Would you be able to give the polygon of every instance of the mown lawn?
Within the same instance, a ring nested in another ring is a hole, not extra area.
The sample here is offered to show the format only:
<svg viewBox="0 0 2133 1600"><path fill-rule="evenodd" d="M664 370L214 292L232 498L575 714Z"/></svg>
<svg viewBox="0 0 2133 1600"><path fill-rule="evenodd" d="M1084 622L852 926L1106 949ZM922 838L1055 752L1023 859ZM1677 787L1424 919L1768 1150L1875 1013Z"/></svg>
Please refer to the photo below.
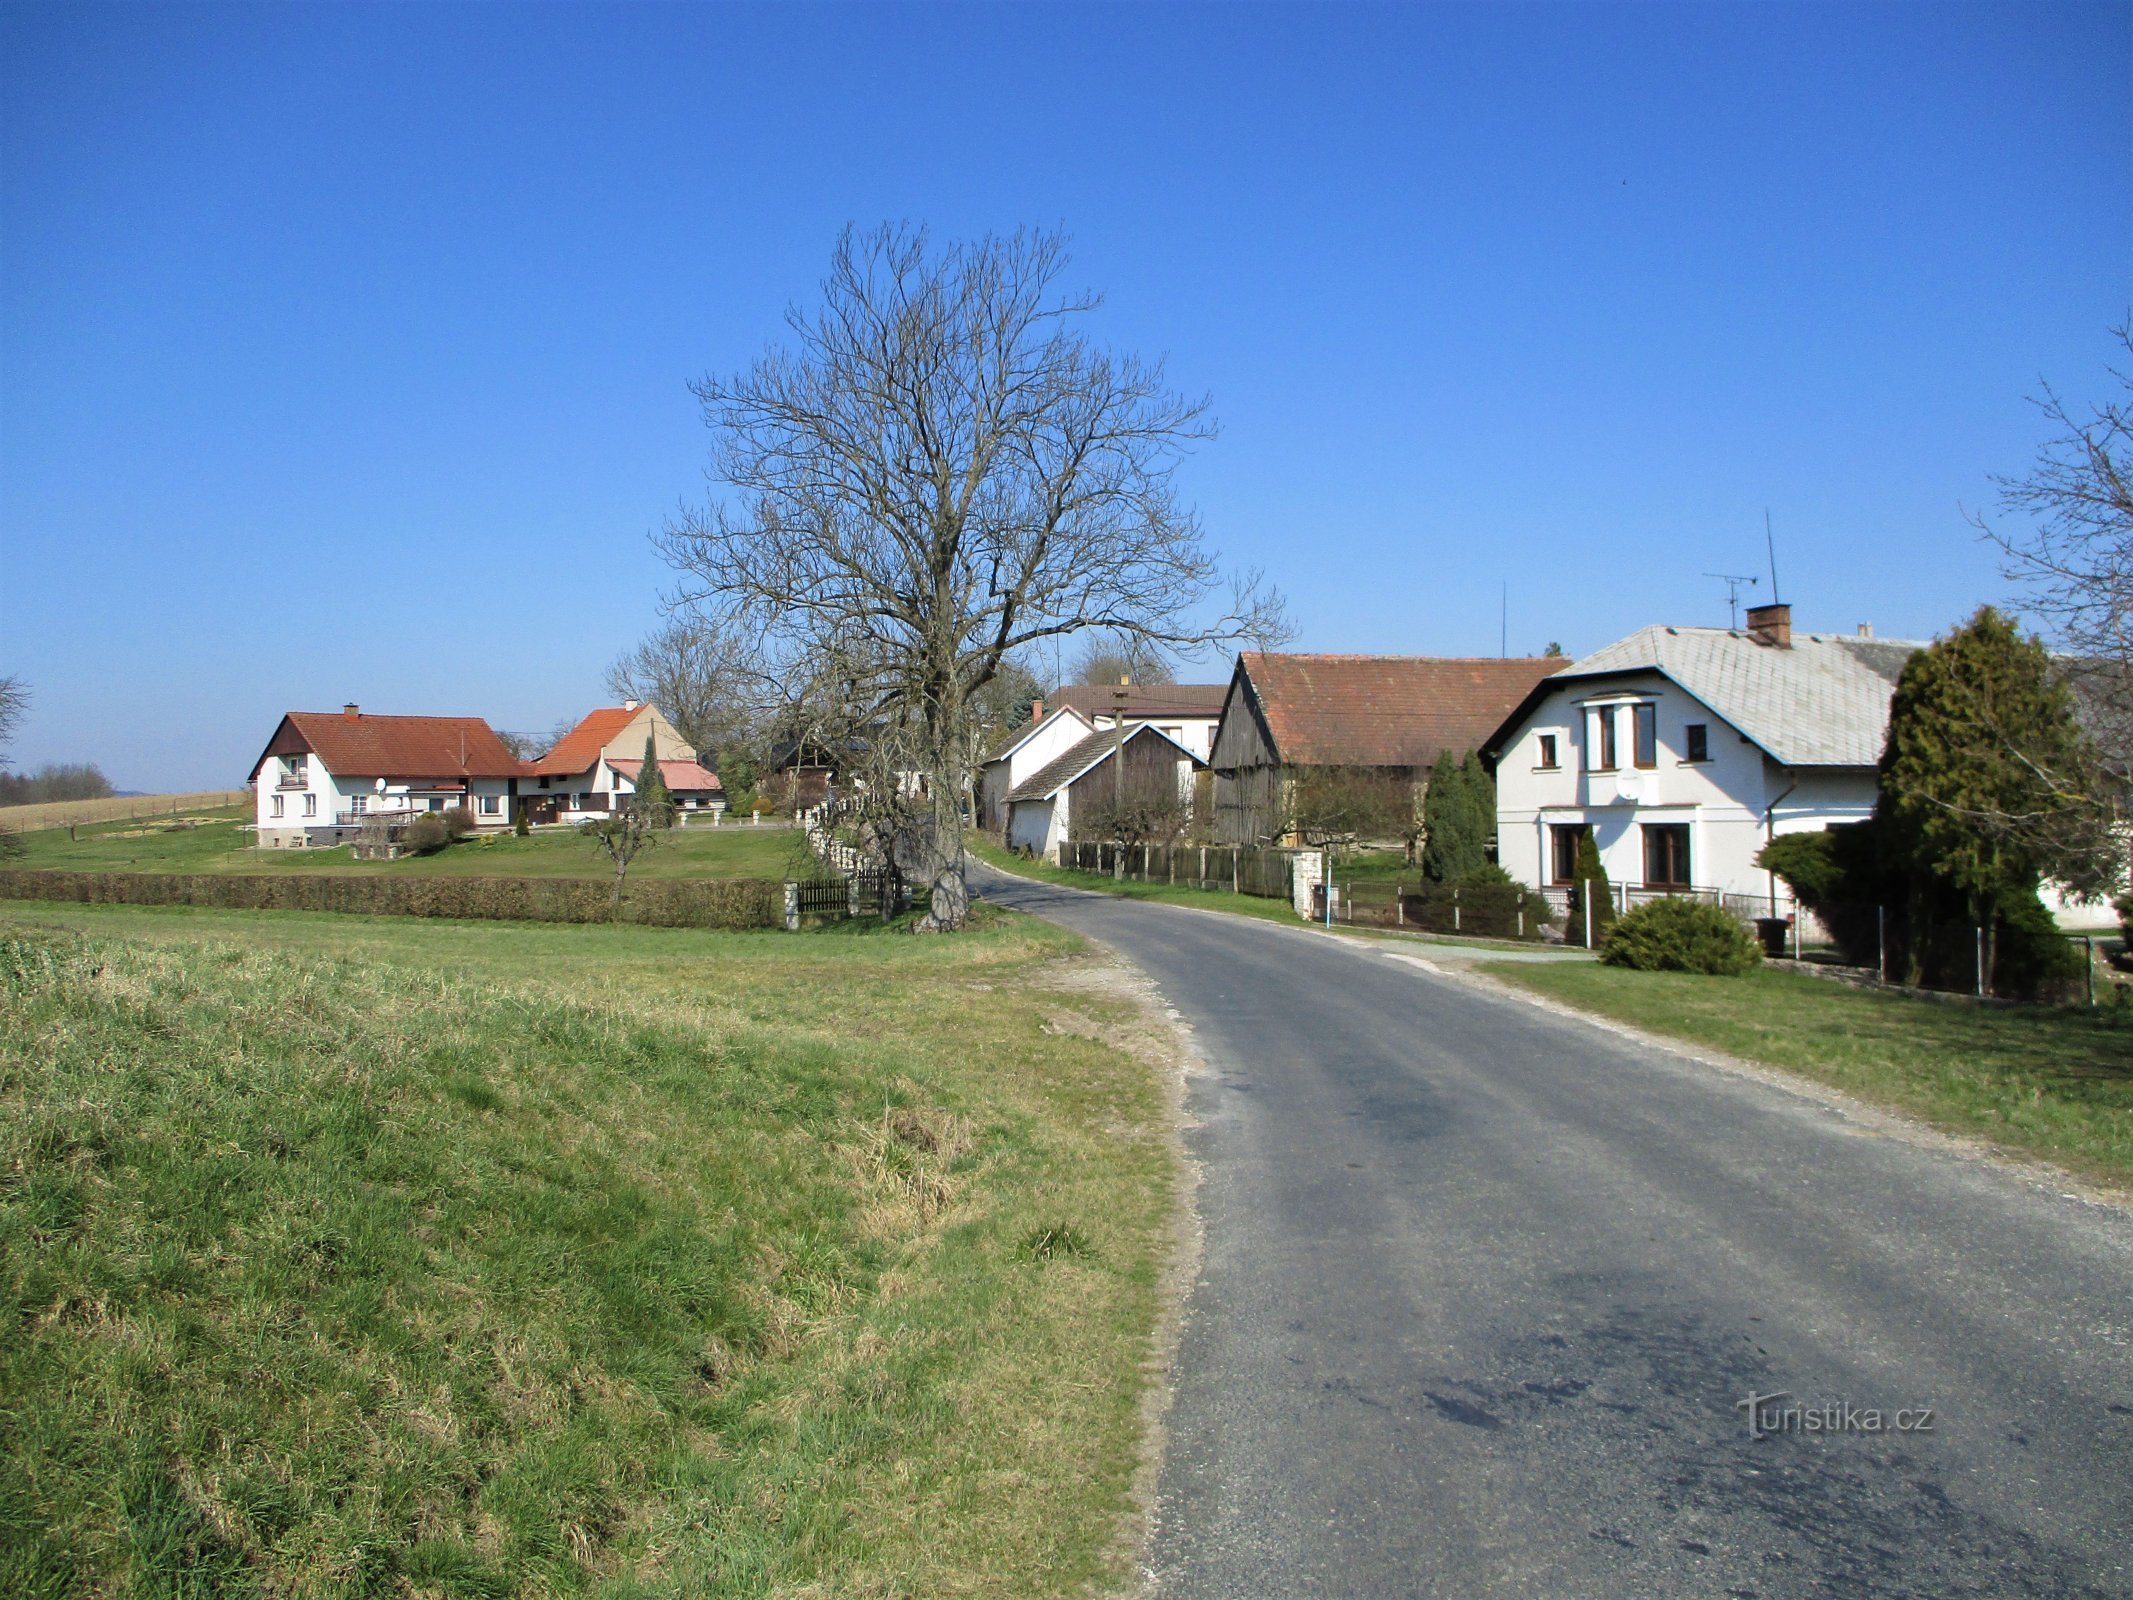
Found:
<svg viewBox="0 0 2133 1600"><path fill-rule="evenodd" d="M1159 1068L1112 1042L1137 1038L1134 1015L1083 979L1090 956L1064 933L997 912L971 936L925 939L848 928L800 936L11 903L0 906L0 1275L11 1325L0 1347L0 1594L1013 1595L1071 1593L1124 1580L1142 1396L1175 1180Z"/></svg>
<svg viewBox="0 0 2133 1600"><path fill-rule="evenodd" d="M65 827L24 833L25 855L11 864L22 868L193 873L325 872L367 874L439 874L605 878L611 869L590 843L568 829L538 831L523 839L507 833L479 836L427 857L406 857L394 862L355 862L351 849L259 850L240 826L250 812L240 808L178 819L127 821L77 827L72 838ZM659 878L784 878L817 873L800 833L793 828L727 824L719 827L693 826L664 832L631 866L632 875Z"/></svg>
<svg viewBox="0 0 2133 1600"><path fill-rule="evenodd" d="M1499 962L1481 969L1508 983L1620 1021L1792 1071L1951 1131L1982 1136L2012 1151L2036 1156L2118 1189L2133 1191L2133 1011L2038 1008L1977 1009L1870 991L1769 969L1738 979L1638 972L1579 963L1516 965Z"/></svg>

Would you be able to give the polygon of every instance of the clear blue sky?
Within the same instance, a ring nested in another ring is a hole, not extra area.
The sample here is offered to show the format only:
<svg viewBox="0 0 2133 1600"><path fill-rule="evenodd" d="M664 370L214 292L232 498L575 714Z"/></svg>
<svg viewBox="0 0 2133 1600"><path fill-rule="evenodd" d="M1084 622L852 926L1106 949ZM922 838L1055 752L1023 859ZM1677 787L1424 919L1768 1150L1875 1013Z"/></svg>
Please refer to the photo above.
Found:
<svg viewBox="0 0 2133 1600"><path fill-rule="evenodd" d="M237 783L285 708L471 713L532 730L596 702L603 665L653 623L665 576L645 535L702 486L703 430L685 381L751 359L817 284L841 224L908 219L950 236L1040 222L1073 235L1076 279L1108 294L1099 332L1211 395L1225 431L1183 475L1217 546L1288 590L1308 649L1494 654L1505 582L1513 650L1589 650L1647 621L1724 622L1724 589L1704 571L1762 572L1766 506L1797 624L1926 637L2004 589L1961 514L2035 455L2037 380L2100 394L2110 326L2133 301L2133 6L1251 6L8 6L0 18L0 670L28 678L37 698L14 761L96 760L125 788Z"/></svg>

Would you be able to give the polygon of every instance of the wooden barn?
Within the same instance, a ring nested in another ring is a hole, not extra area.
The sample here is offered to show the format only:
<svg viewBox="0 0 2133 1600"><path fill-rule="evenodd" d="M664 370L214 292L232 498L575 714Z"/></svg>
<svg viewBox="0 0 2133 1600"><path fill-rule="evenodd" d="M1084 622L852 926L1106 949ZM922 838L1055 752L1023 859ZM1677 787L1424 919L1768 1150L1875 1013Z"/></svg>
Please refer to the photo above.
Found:
<svg viewBox="0 0 2133 1600"><path fill-rule="evenodd" d="M1564 658L1462 658L1251 652L1241 655L1228 689L1210 760L1214 775L1215 838L1223 844L1278 845L1298 843L1302 792L1310 779L1405 784L1419 809L1430 767L1446 752L1458 757L1478 748L1539 682L1569 664Z"/></svg>

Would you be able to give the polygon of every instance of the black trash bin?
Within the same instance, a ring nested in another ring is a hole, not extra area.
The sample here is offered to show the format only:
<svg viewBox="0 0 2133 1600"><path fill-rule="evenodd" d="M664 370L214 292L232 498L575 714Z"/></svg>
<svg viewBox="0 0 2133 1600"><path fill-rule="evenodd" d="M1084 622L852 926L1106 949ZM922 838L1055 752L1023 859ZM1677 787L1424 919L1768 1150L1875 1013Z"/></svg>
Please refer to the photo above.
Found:
<svg viewBox="0 0 2133 1600"><path fill-rule="evenodd" d="M1764 917L1755 919L1756 927L1766 955L1773 957L1786 956L1792 921L1791 917Z"/></svg>

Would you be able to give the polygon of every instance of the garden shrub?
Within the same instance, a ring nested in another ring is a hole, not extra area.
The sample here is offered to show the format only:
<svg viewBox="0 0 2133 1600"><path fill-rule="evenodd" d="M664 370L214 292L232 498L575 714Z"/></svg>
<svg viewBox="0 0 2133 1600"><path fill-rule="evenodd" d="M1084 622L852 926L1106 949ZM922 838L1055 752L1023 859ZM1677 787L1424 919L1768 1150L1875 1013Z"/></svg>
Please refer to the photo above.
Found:
<svg viewBox="0 0 2133 1600"><path fill-rule="evenodd" d="M1762 959L1760 947L1748 931L1732 914L1707 902L1672 896L1641 904L1617 920L1608 931L1600 955L1605 964L1645 971L1674 971L1726 976L1742 975L1754 969Z"/></svg>
<svg viewBox="0 0 2133 1600"><path fill-rule="evenodd" d="M450 842L458 842L475 834L478 828L474 812L467 806L463 804L450 808L441 814L443 823L448 832Z"/></svg>
<svg viewBox="0 0 2133 1600"><path fill-rule="evenodd" d="M406 849L418 855L432 855L443 849L453 841L453 836L443 815L438 813L424 813L408 824L401 837L401 842Z"/></svg>
<svg viewBox="0 0 2133 1600"><path fill-rule="evenodd" d="M1401 896L1403 921L1429 932L1470 934L1479 937L1541 939L1551 914L1547 901L1491 862L1471 872L1454 884L1424 883Z"/></svg>

